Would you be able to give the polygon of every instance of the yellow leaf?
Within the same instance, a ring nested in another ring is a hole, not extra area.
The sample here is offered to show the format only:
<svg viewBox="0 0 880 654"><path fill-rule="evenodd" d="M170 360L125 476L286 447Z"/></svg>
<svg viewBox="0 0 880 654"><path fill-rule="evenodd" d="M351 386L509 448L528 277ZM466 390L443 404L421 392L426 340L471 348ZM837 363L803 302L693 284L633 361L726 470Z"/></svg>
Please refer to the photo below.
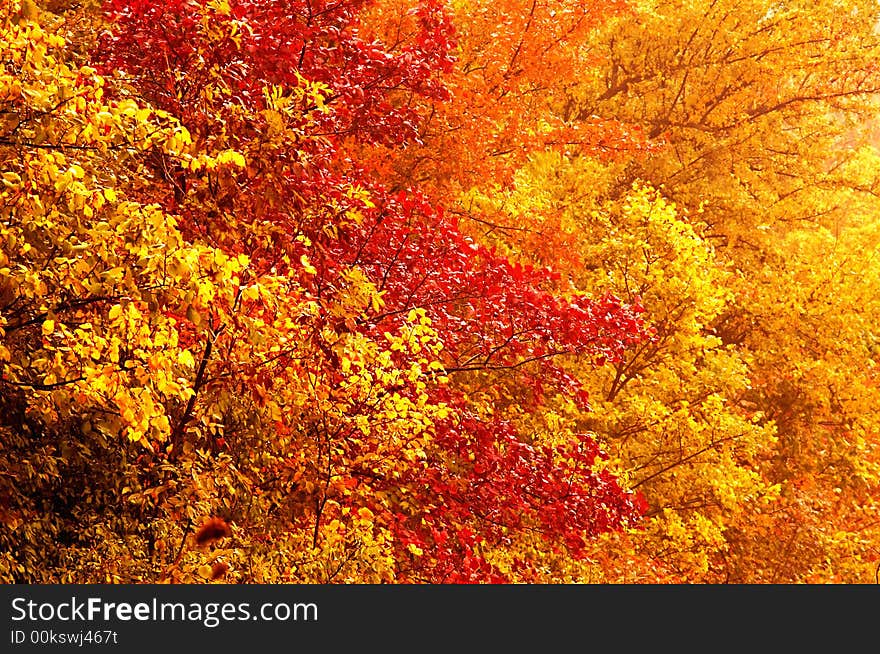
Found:
<svg viewBox="0 0 880 654"><path fill-rule="evenodd" d="M43 321L42 327L42 331L44 335L49 335L53 333L55 329L55 321L50 319Z"/></svg>
<svg viewBox="0 0 880 654"><path fill-rule="evenodd" d="M21 180L20 176L16 173L12 172L5 172L2 176L3 181L4 185L5 185L13 190L18 190L21 185Z"/></svg>
<svg viewBox="0 0 880 654"><path fill-rule="evenodd" d="M311 263L306 255L302 255L300 258L300 261L304 268L307 273L312 274L317 274L317 270Z"/></svg>
<svg viewBox="0 0 880 654"><path fill-rule="evenodd" d="M242 168L246 166L246 161L243 155L236 151L232 150L225 150L218 155L217 162L222 164L231 163Z"/></svg>

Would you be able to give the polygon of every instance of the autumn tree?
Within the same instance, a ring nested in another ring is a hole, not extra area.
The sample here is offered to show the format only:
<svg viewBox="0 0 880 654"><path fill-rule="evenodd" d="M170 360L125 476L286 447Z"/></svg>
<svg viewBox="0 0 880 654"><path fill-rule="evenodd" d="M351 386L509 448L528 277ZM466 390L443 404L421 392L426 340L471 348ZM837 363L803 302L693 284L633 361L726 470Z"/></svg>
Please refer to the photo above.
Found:
<svg viewBox="0 0 880 654"><path fill-rule="evenodd" d="M544 396L580 397L581 386L554 363L563 354L615 360L641 337L639 311L608 295L560 294L547 281L550 271L513 262L463 236L455 221L418 188L389 188L373 162L358 160L368 144L393 152L416 140L422 114L400 99L413 96L436 102L449 97L441 78L452 62L451 25L438 4L415 9L416 36L392 46L362 37L363 3L169 2L110 2L91 65L78 65L62 34L83 23L79 13L20 17L11 7L2 18L10 63L3 78L3 357L4 510L5 578L19 580L106 581L478 581L529 578L546 550L562 548L579 558L590 538L635 519L638 503L600 463L603 456L592 437L567 426L551 440L536 438L492 410L492 397L472 398L458 379L503 370L533 389L525 412L540 413ZM532 540L510 562L495 555L523 532Z"/></svg>
<svg viewBox="0 0 880 654"><path fill-rule="evenodd" d="M542 155L522 170L516 191L471 193L472 200L494 212L500 227L485 230L486 236L531 259L567 261L573 277L593 276L600 287L610 278L619 291L641 293L658 339L629 353L594 391L608 400L592 423L649 504L647 529L596 551L600 565L586 573L599 580L790 581L870 581L876 552L876 430L873 407L876 390L872 324L876 317L871 267L876 219L876 151L867 145L863 128L877 112L877 5L864 2L843 13L834 3L650 3L638 4L638 17L623 15L604 24L590 46L596 65L573 76L554 106L559 116L577 122L603 115L640 126L662 147L609 167L571 147L568 156ZM635 550L642 558L641 565L621 565Z"/></svg>
<svg viewBox="0 0 880 654"><path fill-rule="evenodd" d="M473 582L872 582L878 558L877 346L878 148L872 125L880 88L876 3L729 1L600 3L547 0L502 3L389 0L185 0L32 3L0 8L0 521L0 578L8 581Z"/></svg>

